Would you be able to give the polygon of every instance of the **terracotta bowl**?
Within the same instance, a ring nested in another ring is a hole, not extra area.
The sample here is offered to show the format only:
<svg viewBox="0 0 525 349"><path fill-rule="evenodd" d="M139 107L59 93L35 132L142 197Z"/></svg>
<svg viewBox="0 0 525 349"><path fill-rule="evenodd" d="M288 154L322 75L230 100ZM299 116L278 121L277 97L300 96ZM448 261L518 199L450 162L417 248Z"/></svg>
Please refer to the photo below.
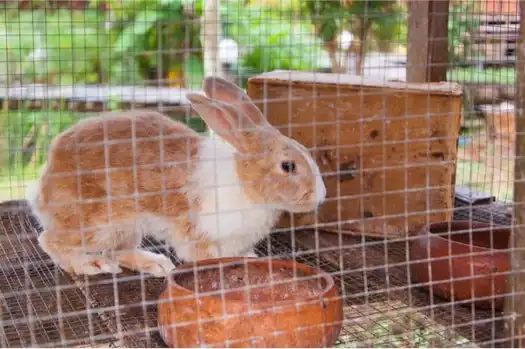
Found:
<svg viewBox="0 0 525 349"><path fill-rule="evenodd" d="M326 273L292 261L263 259L233 258L227 258L203 261L177 267L168 280L166 290L161 294L158 309L158 319L161 336L170 347L317 347L329 347L333 346L339 334L343 318L342 302L332 278ZM272 284L268 281L271 274Z"/></svg>
<svg viewBox="0 0 525 349"><path fill-rule="evenodd" d="M413 282L424 283L431 286L434 295L450 300L471 300L476 307L502 309L504 299L503 295L506 291L506 275L510 267L509 255L507 251L510 230L481 223L471 223L467 221L452 221L432 224L421 231L418 237L412 242L410 250L411 264L411 277Z"/></svg>

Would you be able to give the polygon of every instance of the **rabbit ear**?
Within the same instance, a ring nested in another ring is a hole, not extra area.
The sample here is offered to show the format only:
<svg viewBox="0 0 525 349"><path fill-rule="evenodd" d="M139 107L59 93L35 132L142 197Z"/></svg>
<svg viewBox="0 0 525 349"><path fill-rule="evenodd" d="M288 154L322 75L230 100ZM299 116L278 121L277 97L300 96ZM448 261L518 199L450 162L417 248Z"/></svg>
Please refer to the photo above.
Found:
<svg viewBox="0 0 525 349"><path fill-rule="evenodd" d="M233 106L213 100L199 94L190 93L185 96L189 101L195 110L212 130L216 132L220 137L233 146L239 151L243 152L242 141L242 130L248 128L255 126L250 120L244 117L243 113Z"/></svg>
<svg viewBox="0 0 525 349"><path fill-rule="evenodd" d="M206 95L210 98L234 105L240 109L255 125L264 125L268 123L264 115L246 94L243 90L234 84L222 78L210 76L205 78L203 84L203 89Z"/></svg>

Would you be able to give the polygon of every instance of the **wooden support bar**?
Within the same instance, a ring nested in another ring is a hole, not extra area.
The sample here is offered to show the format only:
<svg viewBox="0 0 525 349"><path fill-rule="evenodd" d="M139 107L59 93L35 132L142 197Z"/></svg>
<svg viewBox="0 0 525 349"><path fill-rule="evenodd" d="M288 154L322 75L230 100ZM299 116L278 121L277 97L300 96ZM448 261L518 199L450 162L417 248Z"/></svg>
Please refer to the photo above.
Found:
<svg viewBox="0 0 525 349"><path fill-rule="evenodd" d="M509 243L510 249L510 259L512 272L509 277L508 288L508 296L506 297L505 314L507 317L506 328L508 338L515 342L509 344L516 347L525 347L525 273L522 271L525 270L525 209L524 205L525 201L525 87L524 83L525 79L525 16L521 16L521 20L519 39L517 47L517 61L516 68L517 72L518 90L516 101L517 118L516 119L516 154L515 169L514 192L514 220L512 228L512 232ZM525 13L525 1L521 0L520 5L521 13Z"/></svg>
<svg viewBox="0 0 525 349"><path fill-rule="evenodd" d="M14 87L0 87L0 99L4 99L21 101L34 100L58 100L86 102L107 102L115 100L132 103L155 104L188 105L185 95L189 92L199 92L194 90L164 87L113 86L97 85L49 86L48 85L26 85Z"/></svg>
<svg viewBox="0 0 525 349"><path fill-rule="evenodd" d="M407 81L420 83L429 82L440 82L446 80L446 76L448 60L448 14L449 0L411 0L408 4L408 45L407 68Z"/></svg>
<svg viewBox="0 0 525 349"><path fill-rule="evenodd" d="M0 87L0 104L4 111L25 108L32 110L39 110L45 108L56 110L64 108L74 112L82 112L97 113L108 109L109 104L119 104L123 109L136 108L158 110L162 104L162 111L174 115L178 115L176 119L182 119L189 115L196 116L188 113L190 106L185 96L189 92L201 92L197 90L173 88L166 88L125 86L83 85L61 86L32 85L24 85L13 87Z"/></svg>

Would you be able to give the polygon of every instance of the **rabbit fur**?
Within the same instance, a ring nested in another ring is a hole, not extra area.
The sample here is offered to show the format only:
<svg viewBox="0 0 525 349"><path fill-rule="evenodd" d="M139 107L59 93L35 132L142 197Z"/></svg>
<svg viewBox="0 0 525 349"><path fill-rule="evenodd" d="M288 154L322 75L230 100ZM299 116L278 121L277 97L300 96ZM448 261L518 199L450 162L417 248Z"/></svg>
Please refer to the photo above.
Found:
<svg viewBox="0 0 525 349"><path fill-rule="evenodd" d="M207 77L203 85L204 95L192 93L186 96L194 109L219 138L203 137L190 128L157 112L138 110L123 112L111 112L83 120L55 137L51 143L47 161L36 183L28 189L27 198L44 228L38 240L41 247L54 262L69 273L80 274L119 273L123 267L158 276L166 276L175 266L168 257L140 247L142 237L148 235L165 242L175 250L178 257L186 261L232 256L255 256L252 246L268 235L283 211L308 212L316 209L326 198L326 189L317 165L305 147L284 135L271 125L242 89L220 78Z"/></svg>

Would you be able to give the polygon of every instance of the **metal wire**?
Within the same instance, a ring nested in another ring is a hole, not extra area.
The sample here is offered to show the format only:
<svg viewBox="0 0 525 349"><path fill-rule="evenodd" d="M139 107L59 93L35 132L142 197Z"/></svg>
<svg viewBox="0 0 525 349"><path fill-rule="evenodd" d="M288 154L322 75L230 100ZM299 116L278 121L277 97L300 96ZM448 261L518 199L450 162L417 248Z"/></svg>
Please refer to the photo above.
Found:
<svg viewBox="0 0 525 349"><path fill-rule="evenodd" d="M406 84L407 60L407 1L339 1L319 0L246 2L222 0L220 33L214 38L199 35L206 24L208 2L188 1L4 1L0 13L0 79L1 119L0 222L0 344L4 347L166 347L158 322L159 297L167 285L166 279L128 270L116 275L71 275L56 266L36 240L44 229L24 199L26 188L35 181L47 159L51 139L80 120L103 111L156 110L191 126L207 137L212 137L187 102L186 93L199 91L205 73L204 57L215 49L222 70L216 73L245 88L247 78L271 71L284 70L310 72L309 91L297 73L281 72L279 87L267 77L259 82L254 102L283 134L304 143L319 164L329 195L313 216L291 214L254 248L261 260L292 260L321 270L334 279L344 311L337 347L505 347L514 345L503 327L509 316L494 307L495 296L475 299L493 304L488 308L475 307L472 299L439 298L437 285L462 279L418 281L410 251L423 227L443 218L491 225L490 230L512 227L515 144L516 45L520 20L516 0L450 0L447 13L429 13L436 18L448 14L448 36L431 38L432 43L448 42L447 80L461 84L463 111L447 109L448 97L436 101L431 85ZM76 146L69 149L76 160L76 169L50 176L57 184L73 175L105 177L104 196L83 199L82 180L77 180L77 200L70 205L106 205L107 222L85 227L83 216L80 233L114 227L114 204L131 200L136 211L141 198L160 198L165 213L169 198L181 191L168 189L165 173L161 187L141 194L139 187L141 171L162 171L169 166L191 166L190 150L184 163L166 160L166 143L174 138L163 131L148 138L111 139L108 130L111 120L104 121L104 142L83 143L83 147L103 147L104 168L85 169ZM214 322L260 312L251 299L244 310L232 314L227 304L228 265L218 270L217 290L194 291L201 297L214 293L220 300L220 310L213 319L200 309L196 321L200 342ZM146 236L139 248L167 256L179 267L182 263L171 245ZM110 167L111 148L129 143L132 156L131 166ZM159 142L159 160L138 166L137 155L146 142ZM128 192L113 196L110 178L126 171L134 175ZM256 345L262 339L247 330L243 338L199 345ZM473 241L480 231L471 227L444 235L448 241ZM488 254L471 249L459 257L470 262L468 281L481 277L474 268L474 259ZM218 186L214 179L200 189L214 192L215 209L221 206L219 191L229 185ZM445 261L452 271L459 256L430 257L425 262ZM220 213L244 217L253 207L233 207ZM499 237L490 233L490 257L498 254ZM250 298L260 285L241 285L243 297ZM301 282L309 280L295 268L287 281ZM460 135L444 129L460 118ZM509 271L490 271L492 292L497 286L493 280ZM269 279L266 286L274 290L286 281ZM298 313L309 301L298 298L293 306ZM215 177L222 163L215 159L209 175ZM291 336L300 336L313 328L293 328ZM443 201L455 194L450 207L436 199L438 192ZM249 263L244 263L244 277L249 279ZM425 85L416 99L408 95ZM220 47L205 47L219 39ZM131 135L139 132L133 120ZM280 305L272 304L271 311L278 312ZM216 215L217 227L226 228ZM376 87L388 81L390 88Z"/></svg>

